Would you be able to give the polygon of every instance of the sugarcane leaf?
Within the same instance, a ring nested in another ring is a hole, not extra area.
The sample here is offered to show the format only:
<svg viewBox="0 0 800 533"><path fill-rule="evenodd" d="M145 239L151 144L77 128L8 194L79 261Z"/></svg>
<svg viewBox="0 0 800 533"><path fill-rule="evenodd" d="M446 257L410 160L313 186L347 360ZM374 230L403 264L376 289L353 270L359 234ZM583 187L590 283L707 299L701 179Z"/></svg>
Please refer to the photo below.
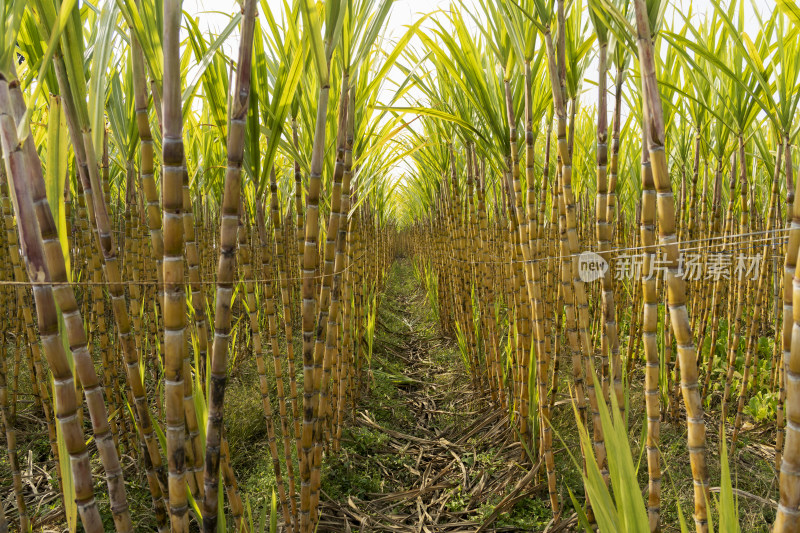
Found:
<svg viewBox="0 0 800 533"><path fill-rule="evenodd" d="M312 55L316 68L318 77L322 86L328 83L329 74L328 63L324 45L321 34L321 23L318 10L314 4L313 0L299 0L299 4L301 9L305 26L303 32L303 37L311 44Z"/></svg>
<svg viewBox="0 0 800 533"><path fill-rule="evenodd" d="M196 371L192 381L193 401L198 424L197 424L201 448L201 453L205 456L206 432L206 427L208 415L208 411L202 383L202 379L199 371ZM195 350L195 368L199 369L198 362L199 352Z"/></svg>
<svg viewBox="0 0 800 533"><path fill-rule="evenodd" d="M36 80L36 85L31 95L27 104L25 113L17 125L17 136L20 142L24 142L27 137L30 130L29 128L30 114L35 105L42 87L42 79L59 44L59 39L69 20L72 10L76 4L76 0L66 0L61 5L58 14L55 26L51 30L46 51L40 63Z"/></svg>
<svg viewBox="0 0 800 533"><path fill-rule="evenodd" d="M29 87L32 79L36 74L36 69L32 67L39 64L45 52L46 38L41 36L47 34L46 24L47 14L36 18L30 10L24 13L17 37L16 44L19 48L19 52L25 57L31 66L21 75L21 87ZM55 94L59 92L53 68L45 70L45 81L51 94ZM51 18L56 18L53 12Z"/></svg>
<svg viewBox="0 0 800 533"><path fill-rule="evenodd" d="M191 493L187 484L186 491L187 499L195 514L195 516L200 522L199 526L202 528L202 513L198 504Z"/></svg>
<svg viewBox="0 0 800 533"><path fill-rule="evenodd" d="M776 4L777 4L781 12L785 14L795 25L800 26L800 6L793 0L776 0Z"/></svg>
<svg viewBox="0 0 800 533"><path fill-rule="evenodd" d="M151 420L151 424L156 435L158 439L162 450L167 450L166 438L163 430L159 424L156 420Z"/></svg>
<svg viewBox="0 0 800 533"><path fill-rule="evenodd" d="M116 25L119 10L116 4L111 2L106 2L101 10L97 36L94 42L91 69L91 76L89 82L88 107L89 111L89 124L92 130L92 138L93 146L98 147L102 145L103 133L105 126L103 117L106 100L106 72L113 50Z"/></svg>
<svg viewBox="0 0 800 533"><path fill-rule="evenodd" d="M686 520L681 507L680 501L676 501L677 507L677 511L680 529L681 533L690 533Z"/></svg>
<svg viewBox="0 0 800 533"><path fill-rule="evenodd" d="M218 490L217 498L217 502L218 508L222 512L218 512L217 531L219 533L227 533L228 531L226 519L226 515L224 511L224 490ZM224 482L223 478L222 469L220 469L218 482L220 486L224 486Z"/></svg>
<svg viewBox="0 0 800 533"><path fill-rule="evenodd" d="M395 0L380 0L378 7L374 12L367 27L358 42L358 49L355 54L351 59L350 66L353 67L360 65L367 55L374 44L380 32L385 26L385 21L388 16L394 1ZM425 14L415 24L416 27L429 16ZM395 50L400 46L397 44ZM377 77L383 77L378 75Z"/></svg>
<svg viewBox="0 0 800 533"><path fill-rule="evenodd" d="M277 524L278 520L277 505L277 500L275 491L273 488L272 492L272 496L270 506L270 533L277 533Z"/></svg>
<svg viewBox="0 0 800 533"><path fill-rule="evenodd" d="M77 525L78 513L75 488L70 461L70 457L64 436L61 423L55 422L58 451L58 460L62 483L61 492L63 495L64 509L67 525L70 531L76 531ZM58 395L55 390L55 382L51 383L53 403L54 411L58 412Z"/></svg>
<svg viewBox="0 0 800 533"><path fill-rule="evenodd" d="M726 532L737 533L741 531L737 505L734 498L726 438L721 438L720 461L721 470L720 477L720 487L721 489L719 501L719 530Z"/></svg>
<svg viewBox="0 0 800 533"><path fill-rule="evenodd" d="M241 12L234 15L226 26L214 40L212 44L203 52L196 70L194 70L194 74L192 80L187 83L182 95L182 104L184 108L188 107L187 102L191 96L195 92L198 85L213 59L222 46L238 26L241 20ZM196 22L192 17L186 16L187 26L188 31L202 35Z"/></svg>
<svg viewBox="0 0 800 533"><path fill-rule="evenodd" d="M219 51L219 47L225 40L219 38L215 41L216 49L212 54L211 50L213 47L208 47L205 37L194 18L186 17L189 40L196 58L202 58L200 71L197 76L197 82L189 86L184 93L187 102L192 94L197 90L197 83L202 79L206 106L212 115L214 124L221 130L223 137L227 135L227 117L229 83L225 60ZM191 112L190 106L184 105L184 121ZM226 29L231 30L230 23ZM204 65L202 60L208 60Z"/></svg>
<svg viewBox="0 0 800 533"><path fill-rule="evenodd" d="M163 55L160 38L161 32L158 17L148 16L148 12L153 9L145 7L149 4L143 5L144 17L137 6L136 0L115 0L122 14L142 48L143 56L149 72L156 84L157 88L161 91L161 81L163 77ZM119 31L124 34L124 30Z"/></svg>
<svg viewBox="0 0 800 533"><path fill-rule="evenodd" d="M267 518L270 502L265 498L263 506L261 506L261 512L260 512L256 529L256 533L265 533Z"/></svg>
<svg viewBox="0 0 800 533"><path fill-rule="evenodd" d="M461 118L449 113L435 109L416 106L376 106L375 109L382 110L392 111L400 113L409 113L429 116L457 124L462 127L470 131L482 139L485 139L481 132L472 125L465 121Z"/></svg>
<svg viewBox="0 0 800 533"><path fill-rule="evenodd" d="M364 91L365 94L370 94L376 91L379 86L387 76L391 68L393 68L398 58L403 52L411 39L416 33L421 25L429 16L429 14L424 15L412 25L408 29L396 44L391 53L389 54ZM365 58L359 54L357 61L359 62Z"/></svg>
<svg viewBox="0 0 800 533"><path fill-rule="evenodd" d="M637 481L638 477L634 464L627 436L626 426L623 422L617 401L616 394L610 394L611 406L611 414L603 396L602 387L598 387L596 374L592 374L595 381L595 393L599 395L601 399L598 404L604 433L607 437L609 442L609 453L607 453L611 475L616 481L614 492L621 508L621 516L627 525L626 531L645 531L650 527L645 506Z"/></svg>
<svg viewBox="0 0 800 533"><path fill-rule="evenodd" d="M743 37L749 40L745 32L740 32L739 28L735 26L728 15L723 9L718 0L711 0L717 13L723 22L727 29L727 34L736 46L742 58L747 62L751 72L757 82L757 89L752 89L742 80L742 76L735 76L731 79L739 84L753 98L761 105L768 114L776 107L773 99L770 85L765 77L769 73L764 71L763 66L754 45L751 51L745 43ZM765 97L768 101L769 107L763 103L759 96ZM759 59L757 61L751 56L751 52L755 52L755 57Z"/></svg>
<svg viewBox="0 0 800 533"><path fill-rule="evenodd" d="M15 52L16 44L21 27L25 9L29 3L20 1L12 1L5 4L0 14L4 18L0 26L0 45L2 45L2 50L0 50L0 71L4 71L12 61Z"/></svg>
<svg viewBox="0 0 800 533"><path fill-rule="evenodd" d="M575 496L572 490L567 486L568 493L579 522L584 529L584 531L592 531L593 529L589 522L585 512Z"/></svg>
<svg viewBox="0 0 800 533"><path fill-rule="evenodd" d="M260 171L260 164L261 156L259 144L259 136L260 130L258 122L259 118L258 112L259 104L259 83L251 83L251 92L248 104L248 114L246 126L247 143L245 144L244 163L244 167L252 182L257 185L261 176ZM253 75L257 80L257 71L254 70Z"/></svg>
<svg viewBox="0 0 800 533"><path fill-rule="evenodd" d="M519 14L521 10L517 9L512 10L511 4L517 5L510 0L499 1L500 7L499 13L503 20L506 28L511 38L511 42L517 57L521 60L528 59L527 54L523 51L524 43L524 31L522 28L524 24L520 19ZM493 7L490 7L491 8L494 14ZM486 5L492 6L490 3Z"/></svg>
<svg viewBox="0 0 800 533"><path fill-rule="evenodd" d="M635 30L625 15L612 3L607 0L589 0L588 4L593 17L612 34L616 44L623 48L627 53L624 57L636 57L636 47L633 38L636 34Z"/></svg>
<svg viewBox="0 0 800 533"><path fill-rule="evenodd" d="M45 178L46 192L52 215L56 225L66 268L67 281L71 279L70 259L66 220L66 212L64 202L64 192L69 160L69 142L67 126L60 97L51 95L49 109L47 133L47 156Z"/></svg>
<svg viewBox="0 0 800 533"><path fill-rule="evenodd" d="M576 410L576 418L583 450L586 456L586 474L584 474L584 482L598 525L602 531L626 531L619 521L618 510L613 501L601 473L594 454L591 439Z"/></svg>
<svg viewBox="0 0 800 533"><path fill-rule="evenodd" d="M290 143L284 143L280 141L286 117L295 97L295 93L303 76L303 68L305 61L305 54L307 49L303 48L293 54L292 61L287 70L282 63L277 76L269 108L269 120L265 121L270 125L267 134L267 148L262 161L264 175L269 175L273 167L278 148L282 146L286 148L290 148ZM266 185L266 179L260 185L260 193ZM294 150L293 145L290 149L291 154ZM288 40L285 45L289 44Z"/></svg>
<svg viewBox="0 0 800 533"><path fill-rule="evenodd" d="M139 140L135 117L132 77L132 69L128 68L120 75L116 69L112 71L107 107L107 111L110 128L118 148L126 162L134 159L137 145Z"/></svg>

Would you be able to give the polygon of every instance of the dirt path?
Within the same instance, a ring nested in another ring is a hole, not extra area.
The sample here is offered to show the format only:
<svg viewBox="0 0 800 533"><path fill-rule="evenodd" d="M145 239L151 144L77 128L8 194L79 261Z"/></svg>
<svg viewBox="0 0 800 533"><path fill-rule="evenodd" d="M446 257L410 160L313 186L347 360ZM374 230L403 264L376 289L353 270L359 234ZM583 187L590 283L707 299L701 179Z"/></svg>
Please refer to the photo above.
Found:
<svg viewBox="0 0 800 533"><path fill-rule="evenodd" d="M400 261L394 266L387 291L379 309L370 388L365 392L338 464L326 472L325 499L319 531L463 532L488 531L540 531L545 528L527 527L507 512L522 500L538 500L546 491L528 462L522 462L522 452L508 428L508 414L491 409L471 392L466 371L455 343L438 335L429 306L416 282L410 261ZM374 470L379 472L380 491L360 490L363 476Z"/></svg>

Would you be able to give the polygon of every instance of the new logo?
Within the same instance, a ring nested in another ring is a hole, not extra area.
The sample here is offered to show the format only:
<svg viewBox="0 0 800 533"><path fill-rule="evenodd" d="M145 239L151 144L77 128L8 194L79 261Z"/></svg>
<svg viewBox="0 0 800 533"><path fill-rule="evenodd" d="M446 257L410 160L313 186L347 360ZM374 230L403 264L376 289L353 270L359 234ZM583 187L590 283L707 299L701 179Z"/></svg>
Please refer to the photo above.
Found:
<svg viewBox="0 0 800 533"><path fill-rule="evenodd" d="M601 278L608 271L609 265L601 256L594 252L586 251L581 253L578 259L578 274L581 280L588 283Z"/></svg>

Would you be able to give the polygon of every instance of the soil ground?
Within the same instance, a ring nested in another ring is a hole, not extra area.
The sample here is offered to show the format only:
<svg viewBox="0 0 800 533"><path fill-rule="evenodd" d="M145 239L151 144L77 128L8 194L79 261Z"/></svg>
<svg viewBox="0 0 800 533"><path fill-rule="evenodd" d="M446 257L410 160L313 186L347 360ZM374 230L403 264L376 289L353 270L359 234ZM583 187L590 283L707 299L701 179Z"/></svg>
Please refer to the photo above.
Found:
<svg viewBox="0 0 800 533"><path fill-rule="evenodd" d="M355 419L347 429L343 453L327 461L323 483L326 499L319 531L474 532L488 520L486 531L539 531L550 523L549 507L542 503L547 496L545 486L529 475L531 465L509 428L508 413L494 410L473 390L455 342L439 335L430 307L407 259L394 264L378 313L375 348L366 390L358 406Z"/></svg>

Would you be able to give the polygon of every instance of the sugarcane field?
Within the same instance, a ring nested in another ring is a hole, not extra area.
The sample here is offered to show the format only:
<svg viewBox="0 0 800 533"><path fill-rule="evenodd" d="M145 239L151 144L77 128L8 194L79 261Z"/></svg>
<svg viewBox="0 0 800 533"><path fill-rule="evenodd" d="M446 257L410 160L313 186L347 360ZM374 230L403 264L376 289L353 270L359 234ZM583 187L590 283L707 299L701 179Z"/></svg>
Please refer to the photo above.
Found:
<svg viewBox="0 0 800 533"><path fill-rule="evenodd" d="M800 148L800 0L0 0L0 533L328 533L568 533L800 533Z"/></svg>

